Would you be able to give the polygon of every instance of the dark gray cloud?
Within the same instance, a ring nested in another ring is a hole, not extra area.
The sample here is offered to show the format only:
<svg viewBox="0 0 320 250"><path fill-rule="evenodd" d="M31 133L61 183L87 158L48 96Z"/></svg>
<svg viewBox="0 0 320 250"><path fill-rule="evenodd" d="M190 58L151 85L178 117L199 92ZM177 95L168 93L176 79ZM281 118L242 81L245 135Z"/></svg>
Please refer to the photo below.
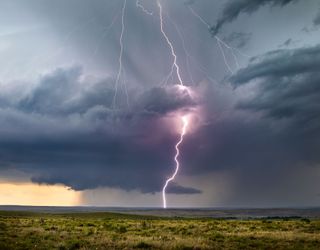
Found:
<svg viewBox="0 0 320 250"><path fill-rule="evenodd" d="M85 114L96 107L113 108L113 100L115 93L115 79L110 78L91 81L81 79L84 75L81 67L71 67L69 68L60 68L41 77L33 89L12 103L11 96L0 96L0 103L2 107L13 107L21 111L28 113L35 113L43 115L64 116L75 114ZM176 110L188 108L192 107L196 105L195 101L191 98L187 91L182 89L177 86L170 86L142 88L137 87L133 89L128 89L129 102L132 101L130 105L130 111L124 111L124 113L140 114L145 112L148 113L165 115ZM119 105L127 105L126 94L120 91L117 93L117 110Z"/></svg>
<svg viewBox="0 0 320 250"><path fill-rule="evenodd" d="M168 173L172 173L174 146L178 136L172 130L172 126L161 119L181 109L192 108L194 104L185 92L176 87L156 87L130 90L132 104L130 108L113 111L110 107L113 94L112 88L114 80L85 81L80 67L65 69L60 69L43 76L32 90L23 95L14 102L10 102L2 97L1 120L2 128L7 133L1 135L1 165L13 166L30 174L35 183L62 183L76 190L92 189L99 187L112 187L127 190L137 189L145 193L160 192ZM186 135L184 143L181 147L183 154L181 160L183 167L179 173L185 175L205 174L217 171L232 171L237 184L237 200L246 197L251 186L250 196L256 199L259 193L271 196L277 193L283 186L283 179L288 171L296 172L305 166L318 166L320 159L315 149L319 147L319 106L316 102L319 98L319 46L289 50L277 50L253 59L250 65L241 70L230 79L236 90L247 85L257 85L255 95L237 102L236 110L228 105L229 95L221 95L214 86L207 85L193 90L203 94L201 117L205 122L193 133ZM175 193L199 193L202 191L186 187L174 186L168 191ZM55 84L65 86L66 92L60 95L55 92ZM48 98L37 98L39 92ZM301 182L308 182L307 174ZM220 91L229 91L227 86ZM269 189L271 179L273 189ZM294 185L293 181L285 185Z"/></svg>
<svg viewBox="0 0 320 250"><path fill-rule="evenodd" d="M233 0L229 0L225 5L222 12L221 16L218 20L217 22L211 29L212 34L215 35L217 34L225 23L231 22L235 20L240 14L245 13L250 14L256 11L261 7L266 5L277 6L284 6L292 2L298 1L296 0Z"/></svg>
<svg viewBox="0 0 320 250"><path fill-rule="evenodd" d="M184 90L179 88L179 86L170 86L168 87L155 87L149 90L144 92L139 99L137 105L142 109L148 112L154 113L165 114L174 110L178 110L178 109L191 107L196 105L195 101L191 97L186 89Z"/></svg>
<svg viewBox="0 0 320 250"><path fill-rule="evenodd" d="M252 80L259 78L268 77L293 77L300 74L315 73L318 71L320 60L320 46L306 48L302 48L291 50L281 50L273 51L268 53L262 57L254 58L252 59L254 63L245 68L240 70L236 75L231 78L231 82L236 86L247 83Z"/></svg>
<svg viewBox="0 0 320 250"><path fill-rule="evenodd" d="M17 105L19 109L29 112L35 112L41 114L55 114L60 115L77 112L78 113L85 113L88 109L98 105L111 106L111 102L114 91L113 89L114 81L106 80L100 83L94 83L94 87L90 86L90 88L81 83L80 79L79 79L82 74L80 66L68 69L58 69L51 73L42 77L36 87L25 97L23 97Z"/></svg>
<svg viewBox="0 0 320 250"><path fill-rule="evenodd" d="M252 61L252 63L231 77L231 83L237 87L236 91L250 86L254 93L249 97L241 98L236 104L236 108L240 113L235 112L229 113L227 117L218 118L204 126L197 133L187 137L183 150L185 154L183 159L184 171L194 174L205 173L213 170L220 171L231 171L237 182L237 190L235 200L247 199L249 196L261 201L278 197L278 192L290 192L286 189L296 190L296 177L290 176L303 171L313 173L319 169L320 158L316 148L320 148L320 106L318 101L320 97L320 75L318 71L320 64L319 56L320 46L311 47L292 50L279 50L268 53ZM308 180L313 178L307 174L301 177L299 186L301 190L308 186ZM218 117L216 112L212 117Z"/></svg>
<svg viewBox="0 0 320 250"><path fill-rule="evenodd" d="M318 70L320 66L320 45L315 47L303 48L292 50L281 50L270 53L264 57L260 58L261 62L257 62L238 72L239 73L231 78L232 83L237 86L256 80L259 84L259 90L256 96L249 101L244 101L239 104L240 108L252 110L258 112L262 112L268 117L275 119L289 119L291 122L291 126L297 126L297 130L301 125L300 132L312 130L318 131L320 123L317 115L320 111L320 107L317 103L318 98L320 98L320 89L319 85L320 79L320 75Z"/></svg>
<svg viewBox="0 0 320 250"><path fill-rule="evenodd" d="M306 143L301 150L300 156L306 160L314 160L316 164L319 158L313 152L312 148L319 143L319 137L320 121L318 115L320 112L320 106L317 101L320 97L320 89L319 85L320 79L320 75L318 70L320 66L320 45L313 47L303 48L292 50L279 50L268 54L260 58L260 61L253 63L244 69L239 71L236 75L231 78L231 82L236 86L240 86L252 82L256 82L258 89L256 95L248 100L244 100L238 103L238 108L261 113L268 119L284 122L279 126L280 132L283 125L285 129L279 134L288 136L287 140L293 144L287 146L288 149L293 145L298 145L298 141L293 143L294 138L299 138L301 144ZM299 155L298 151L295 156Z"/></svg>
<svg viewBox="0 0 320 250"><path fill-rule="evenodd" d="M313 20L314 27L315 26L316 26L320 25L320 9L317 14Z"/></svg>
<svg viewBox="0 0 320 250"><path fill-rule="evenodd" d="M234 46L240 49L246 47L249 41L250 41L252 34L250 33L238 32L234 32L232 33L224 39L227 42L231 44L235 44Z"/></svg>
<svg viewBox="0 0 320 250"><path fill-rule="evenodd" d="M42 76L34 88L18 99L13 103L6 100L9 96L0 98L2 105L0 109L2 124L2 129L7 131L6 135L2 137L0 144L1 152L0 157L2 166L9 165L31 173L33 181L39 183L62 183L76 190L80 190L106 186L121 188L127 190L137 189L143 192L154 192L160 190L168 173L174 164L172 160L172 148L167 146L174 143L175 138L161 121L163 117L179 110L189 108L195 105L186 91L171 86L146 89L132 89L129 95L134 103L128 109L112 110L112 103L114 92L114 80L110 79L95 81L81 80L84 76L80 67L74 67L65 69L60 68L49 74ZM177 186L170 191L174 193L195 192L195 190Z"/></svg>
<svg viewBox="0 0 320 250"><path fill-rule="evenodd" d="M201 194L202 192L201 190L190 187L186 187L178 185L175 183L171 183L166 191L168 192L166 193L177 194Z"/></svg>
<svg viewBox="0 0 320 250"><path fill-rule="evenodd" d="M269 52L285 41L287 45L293 45L289 40L312 44L312 37L299 34L300 28L310 24L310 19L301 25L301 20L315 11L312 4L305 4L304 16L296 14L298 7L283 10L284 16L275 18L274 14L251 16L249 22L240 19L228 27L230 35L225 37L226 42L235 47L244 47L248 55L263 54L252 58L247 66L247 57L237 54L241 69L230 78L230 86L225 80L223 85L218 79L225 79L226 64L235 60L225 47L226 63L219 48L208 35L208 29L182 5L195 2L182 0L162 2L165 14L164 27L175 48L183 79L199 99L192 99L186 91L176 86L176 76L170 77L166 86L161 85L171 69L172 59L169 48L159 29L158 9L155 1L144 1L146 8L154 13L151 17L135 7L135 1L128 1L125 16L123 71L120 80L115 109L112 104L118 67L121 20L119 13L123 2L116 0L109 1L93 0L48 1L38 0L5 0L0 3L1 36L0 49L2 56L0 60L0 169L14 169L28 174L35 183L53 184L61 183L77 190L93 189L99 187L108 187L152 193L161 191L166 178L174 168L174 146L179 138L176 112L197 112L181 147L181 168L178 175L189 180L197 180L198 175L208 179L204 185L170 185L168 192L175 193L196 194L191 198L209 196L207 192L211 187L211 176L221 173L226 176L226 190L231 192L230 201L248 201L247 204L256 204L264 199L275 205L295 193L302 199L318 188L317 173L320 161L317 150L319 146L319 71L320 66L319 45L292 50L284 49ZM220 16L218 29L243 13L251 13L263 6L283 6L294 1L259 1L237 0L227 2ZM195 10L208 23L216 19L221 1L196 1ZM6 36L12 31L15 35Z"/></svg>
<svg viewBox="0 0 320 250"><path fill-rule="evenodd" d="M283 47L287 47L293 44L295 42L290 38L288 39L284 42L282 43L284 44L279 45L279 48Z"/></svg>

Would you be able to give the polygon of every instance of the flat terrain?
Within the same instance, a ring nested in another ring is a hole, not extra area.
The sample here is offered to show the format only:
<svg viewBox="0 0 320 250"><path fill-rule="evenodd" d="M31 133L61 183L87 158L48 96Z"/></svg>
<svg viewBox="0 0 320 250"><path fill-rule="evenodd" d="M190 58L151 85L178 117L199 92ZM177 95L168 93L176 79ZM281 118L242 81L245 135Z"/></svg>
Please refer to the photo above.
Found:
<svg viewBox="0 0 320 250"><path fill-rule="evenodd" d="M80 213L107 212L127 214L169 217L202 218L200 217L209 218L219 218L250 219L255 218L286 217L307 218L320 219L320 208L243 208L179 208L175 209L147 208L103 207L79 206L68 207L40 206L0 206L0 211L28 211L32 212L56 214L67 213Z"/></svg>
<svg viewBox="0 0 320 250"><path fill-rule="evenodd" d="M311 219L294 217L290 218L229 219L206 218L159 217L148 215L138 215L104 212L85 212L51 213L23 211L1 211L0 216L0 249L320 249L320 220L316 218Z"/></svg>

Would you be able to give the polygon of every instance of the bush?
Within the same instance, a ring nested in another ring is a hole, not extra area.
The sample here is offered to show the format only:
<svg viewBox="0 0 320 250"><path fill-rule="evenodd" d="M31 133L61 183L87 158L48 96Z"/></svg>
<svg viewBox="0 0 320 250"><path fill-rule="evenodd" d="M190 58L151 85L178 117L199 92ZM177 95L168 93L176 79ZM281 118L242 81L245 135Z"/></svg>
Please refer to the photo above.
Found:
<svg viewBox="0 0 320 250"><path fill-rule="evenodd" d="M7 228L6 224L1 222L0 223L0 231L5 231Z"/></svg>
<svg viewBox="0 0 320 250"><path fill-rule="evenodd" d="M80 243L79 242L75 242L71 244L69 248L71 250L75 250L80 248Z"/></svg>
<svg viewBox="0 0 320 250"><path fill-rule="evenodd" d="M137 248L144 249L151 249L152 247L153 246L149 244L142 241L143 242L139 242L135 247Z"/></svg>
<svg viewBox="0 0 320 250"><path fill-rule="evenodd" d="M121 226L118 228L118 232L121 233L126 233L127 231L126 227L125 226Z"/></svg>
<svg viewBox="0 0 320 250"><path fill-rule="evenodd" d="M302 218L301 221L306 223L310 223L311 222L310 219L306 218Z"/></svg>

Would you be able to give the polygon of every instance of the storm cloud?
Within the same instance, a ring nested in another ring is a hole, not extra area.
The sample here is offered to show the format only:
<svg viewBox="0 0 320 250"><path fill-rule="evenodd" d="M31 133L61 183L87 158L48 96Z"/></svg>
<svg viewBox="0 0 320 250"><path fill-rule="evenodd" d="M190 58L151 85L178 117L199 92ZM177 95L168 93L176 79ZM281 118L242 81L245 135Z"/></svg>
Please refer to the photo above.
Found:
<svg viewBox="0 0 320 250"><path fill-rule="evenodd" d="M229 43L234 44L236 45L234 46L240 49L244 48L248 43L250 40L252 34L248 33L238 32L234 32L227 37L224 40Z"/></svg>
<svg viewBox="0 0 320 250"><path fill-rule="evenodd" d="M320 9L317 14L313 20L313 24L316 26L320 25Z"/></svg>
<svg viewBox="0 0 320 250"><path fill-rule="evenodd" d="M231 77L230 81L237 91L248 88L254 93L249 96L240 98L235 105L235 109L227 117L221 116L201 128L198 133L191 135L184 146L185 155L183 162L185 167L183 171L190 171L189 174L204 173L212 171L232 171L236 177L237 187L236 200L247 199L248 195L262 201L261 193L265 195L264 199L276 197L278 192L286 185L299 192L294 180L299 177L290 177L285 181L288 175L288 170L292 174L307 171L311 172L319 170L320 158L316 148L320 148L320 121L319 117L320 111L320 106L318 101L320 97L320 76L318 70L320 66L319 55L319 46L289 50L279 50L270 52L255 59L246 67ZM304 174L300 179L299 189L303 190L303 186L307 186L308 178ZM257 192L249 189L258 186Z"/></svg>
<svg viewBox="0 0 320 250"><path fill-rule="evenodd" d="M173 145L174 136L166 131L166 123L160 121L163 117L179 110L189 108L196 105L187 93L174 86L162 87L156 87L149 89L132 90L129 94L134 102L128 109L112 110L112 102L114 91L114 79L104 79L92 82L81 80L83 74L80 66L66 69L61 68L41 77L37 84L14 102L10 101L10 96L1 97L1 119L2 127L1 160L2 165L13 166L31 173L33 182L53 184L61 183L77 190L90 189L104 186L121 188L127 190L137 189L143 192L152 192L159 191L164 181L166 171L170 174L170 166L174 165L171 158L173 150L166 145ZM193 189L176 186L171 193L195 192Z"/></svg>
<svg viewBox="0 0 320 250"><path fill-rule="evenodd" d="M298 1L296 0L233 0L229 0L225 5L223 9L222 13L220 17L216 23L211 29L212 34L215 36L226 23L234 21L239 15L243 13L250 14L256 11L261 7L266 5L275 6L279 6L281 7L293 2Z"/></svg>
<svg viewBox="0 0 320 250"><path fill-rule="evenodd" d="M154 197L162 191L163 185L174 169L175 144L179 138L181 126L180 115L190 114L190 127L181 146L181 167L175 183L169 184L167 192L173 194L185 194L178 197L206 198L206 202L197 205L216 205L213 196L222 199L221 205L262 205L319 204L314 193L319 190L320 158L317 150L320 146L320 99L320 46L314 35L297 32L304 26L316 25L316 19L312 20L317 1L310 0L307 4L292 0L273 0L255 1L251 0L219 1L163 1L164 27L175 49L183 80L188 89L179 86L175 71L171 75L173 59L170 48L161 34L156 2L140 1L153 15L147 15L135 6L135 1L128 1L124 17L125 27L123 38L123 67L114 104L116 78L119 68L119 62L122 0L107 1L93 0L48 1L30 0L27 4L20 0L0 2L1 29L5 27L0 44L0 154L0 171L25 173L29 181L40 184L61 184L78 191L108 188ZM240 49L231 49L224 45L220 49L208 33L208 29L184 5L192 3L196 12L207 21L219 20L212 30L214 35L228 23L228 34L221 36L222 41ZM246 20L236 19L243 13L250 14L264 7L282 7L290 4L296 8L284 8L275 14L267 11L262 15L249 15ZM307 19L302 25L295 11L299 11L300 4L304 5ZM228 63L235 73L228 76Z"/></svg>
<svg viewBox="0 0 320 250"><path fill-rule="evenodd" d="M166 193L177 194L201 194L202 192L201 190L190 187L185 187L175 184L177 183L172 183L168 188L166 191L168 192Z"/></svg>

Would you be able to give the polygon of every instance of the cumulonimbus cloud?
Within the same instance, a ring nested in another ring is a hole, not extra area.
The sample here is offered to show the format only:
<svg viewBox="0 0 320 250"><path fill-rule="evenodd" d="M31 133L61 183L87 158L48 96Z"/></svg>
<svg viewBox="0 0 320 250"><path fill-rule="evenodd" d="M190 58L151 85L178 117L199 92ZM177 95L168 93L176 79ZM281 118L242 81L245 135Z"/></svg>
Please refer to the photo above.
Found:
<svg viewBox="0 0 320 250"><path fill-rule="evenodd" d="M175 136L165 123L160 120L166 116L181 109L190 108L195 104L187 93L174 86L145 88L131 90L130 95L132 102L130 107L117 110L112 110L113 87L114 83L113 79L102 79L92 82L82 81L84 73L81 67L59 68L41 77L31 90L24 92L12 102L10 94L0 96L0 119L2 126L0 144L1 151L0 160L1 166L14 166L19 169L24 169L32 174L32 181L39 183L47 183L52 184L61 183L77 190L90 189L107 186L130 190L136 189L146 193L152 193L160 190L166 176L170 171L173 164L170 145L174 145ZM177 187L172 193L192 193L196 190L181 187Z"/></svg>
<svg viewBox="0 0 320 250"><path fill-rule="evenodd" d="M222 13L215 25L211 28L212 35L216 35L220 30L226 23L234 21L240 14L245 13L250 14L254 12L260 8L261 7L266 5L277 6L284 6L292 2L296 1L298 0L229 0L225 5L223 9Z"/></svg>

